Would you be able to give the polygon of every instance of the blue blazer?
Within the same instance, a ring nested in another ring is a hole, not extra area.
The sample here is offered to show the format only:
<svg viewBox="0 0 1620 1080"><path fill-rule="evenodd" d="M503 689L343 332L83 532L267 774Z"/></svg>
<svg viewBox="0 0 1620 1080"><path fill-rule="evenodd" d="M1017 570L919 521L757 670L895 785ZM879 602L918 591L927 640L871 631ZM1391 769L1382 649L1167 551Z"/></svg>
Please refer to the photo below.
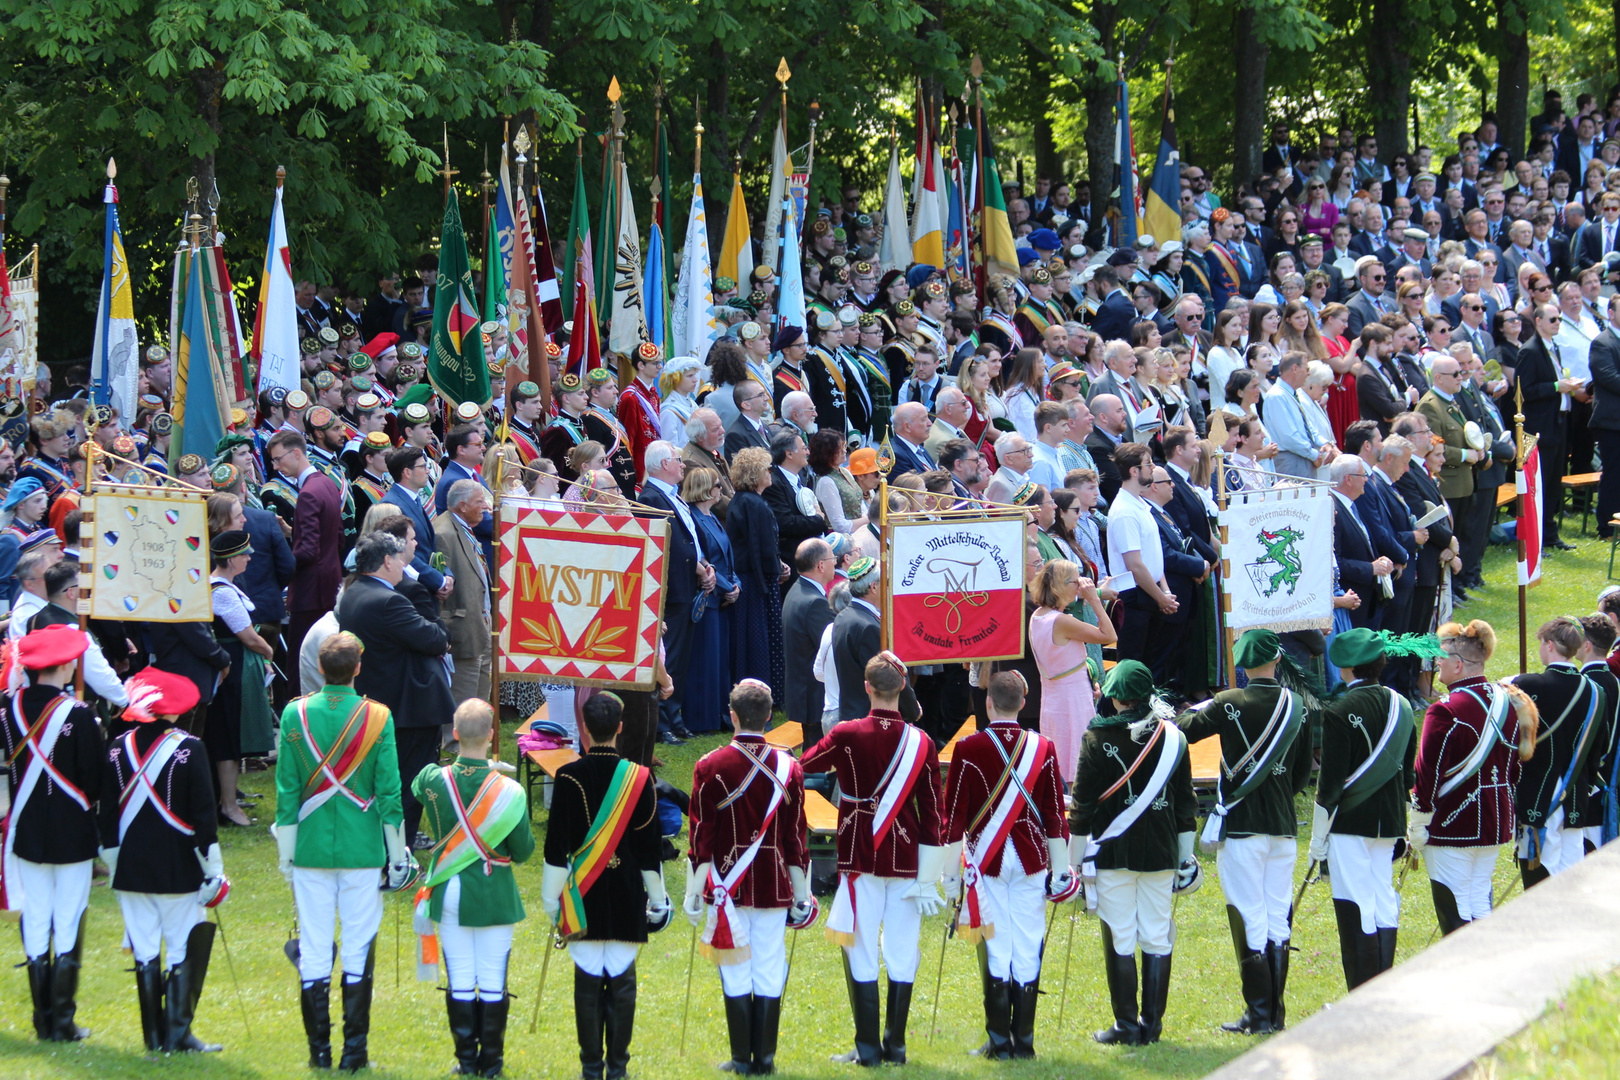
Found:
<svg viewBox="0 0 1620 1080"><path fill-rule="evenodd" d="M412 521L416 533L417 547L412 564L422 584L434 595L444 586L443 574L431 566L430 559L436 552L436 540L432 524L425 510L414 495L396 483L388 488L383 497L383 502L396 506Z"/></svg>
<svg viewBox="0 0 1620 1080"><path fill-rule="evenodd" d="M284 591L295 575L296 563L289 544L280 526L280 519L271 511L244 506L245 524L253 549L249 564L234 583L254 604L253 616L256 623L279 623L286 618Z"/></svg>
<svg viewBox="0 0 1620 1080"><path fill-rule="evenodd" d="M937 467L935 463L930 463L925 457L912 450L910 446L897 436L891 442L895 458L894 466L890 475L894 477L911 472L923 473Z"/></svg>

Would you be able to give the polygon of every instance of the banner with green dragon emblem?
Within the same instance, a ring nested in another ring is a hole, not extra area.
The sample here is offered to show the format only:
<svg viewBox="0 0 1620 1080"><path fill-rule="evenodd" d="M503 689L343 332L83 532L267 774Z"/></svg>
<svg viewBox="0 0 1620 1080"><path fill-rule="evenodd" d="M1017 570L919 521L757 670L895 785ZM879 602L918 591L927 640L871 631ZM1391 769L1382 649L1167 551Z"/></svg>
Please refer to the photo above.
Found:
<svg viewBox="0 0 1620 1080"><path fill-rule="evenodd" d="M1220 519L1228 535L1224 551L1227 569L1223 585L1230 602L1229 627L1236 633L1258 625L1280 632L1331 627L1333 587L1333 504L1327 486L1305 488L1291 487L1235 494Z"/></svg>

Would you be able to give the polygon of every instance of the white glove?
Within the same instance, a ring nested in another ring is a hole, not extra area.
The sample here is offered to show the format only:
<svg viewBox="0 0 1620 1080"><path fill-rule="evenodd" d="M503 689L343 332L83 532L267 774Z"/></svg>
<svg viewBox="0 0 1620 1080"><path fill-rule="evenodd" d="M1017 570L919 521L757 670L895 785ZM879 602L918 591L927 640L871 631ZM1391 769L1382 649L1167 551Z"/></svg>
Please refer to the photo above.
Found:
<svg viewBox="0 0 1620 1080"><path fill-rule="evenodd" d="M1408 842L1413 849L1420 851L1425 850L1430 838L1429 827L1434 816L1433 812L1426 813L1413 809L1409 813L1409 823L1407 835Z"/></svg>
<svg viewBox="0 0 1620 1080"><path fill-rule="evenodd" d="M961 896L962 851L964 842L958 841L946 846L946 858L941 880L946 900L953 903Z"/></svg>
<svg viewBox="0 0 1620 1080"><path fill-rule="evenodd" d="M1328 809L1319 804L1313 804L1313 818L1312 833L1308 850L1309 858L1314 862L1323 863L1327 860L1329 832L1333 816Z"/></svg>
<svg viewBox="0 0 1620 1080"><path fill-rule="evenodd" d="M1088 878L1084 876L1084 853L1090 842L1090 836L1071 835L1069 846L1069 860L1075 871L1081 874L1082 881L1089 883L1095 881L1095 876Z"/></svg>
<svg viewBox="0 0 1620 1080"><path fill-rule="evenodd" d="M945 906L936 884L944 871L947 857L947 849L941 846L921 845L918 850L918 867L916 880L903 896L916 900L920 913L926 916L937 914Z"/></svg>
<svg viewBox="0 0 1620 1080"><path fill-rule="evenodd" d="M1068 872L1072 871L1073 865L1070 849L1072 841L1067 842L1059 837L1046 837L1050 866L1050 871L1054 878Z"/></svg>
<svg viewBox="0 0 1620 1080"><path fill-rule="evenodd" d="M941 898L937 884L931 882L925 885L919 881L914 887L915 892L914 896L919 912L922 916L929 917L939 914L945 907L945 901Z"/></svg>
<svg viewBox="0 0 1620 1080"><path fill-rule="evenodd" d="M414 861L404 840L402 824L390 824L384 823L383 830L387 863L386 873L387 887L391 890L398 890L405 885L415 867Z"/></svg>
<svg viewBox="0 0 1620 1080"><path fill-rule="evenodd" d="M702 899L702 890L711 868L711 863L705 862L688 871L682 910L693 926L701 926L705 917L705 906Z"/></svg>
<svg viewBox="0 0 1620 1080"><path fill-rule="evenodd" d="M800 867L791 865L787 868L790 880L794 905L806 905L811 900L811 886L808 871Z"/></svg>
<svg viewBox="0 0 1620 1080"><path fill-rule="evenodd" d="M554 925L558 921L561 905L561 896L571 869L546 863L543 870L541 901L543 910Z"/></svg>
<svg viewBox="0 0 1620 1080"><path fill-rule="evenodd" d="M271 831L275 838L278 850L278 869L290 885L292 881L298 824L273 825Z"/></svg>
<svg viewBox="0 0 1620 1080"><path fill-rule="evenodd" d="M210 845L206 853L198 852L197 856L203 872L205 879L216 879L223 876L223 866L220 845L216 842Z"/></svg>
<svg viewBox="0 0 1620 1080"><path fill-rule="evenodd" d="M1188 888L1198 876L1199 867L1194 850L1197 832L1190 831L1178 833L1178 849L1179 859L1174 888L1179 891Z"/></svg>
<svg viewBox="0 0 1620 1080"><path fill-rule="evenodd" d="M99 854L108 869L109 875L109 882L116 879L117 862L120 848L116 846L111 848L103 847L99 848Z"/></svg>
<svg viewBox="0 0 1620 1080"><path fill-rule="evenodd" d="M673 913L673 904L667 893L660 866L659 870L642 870L642 878L648 899L646 912L649 931L657 931L666 927Z"/></svg>

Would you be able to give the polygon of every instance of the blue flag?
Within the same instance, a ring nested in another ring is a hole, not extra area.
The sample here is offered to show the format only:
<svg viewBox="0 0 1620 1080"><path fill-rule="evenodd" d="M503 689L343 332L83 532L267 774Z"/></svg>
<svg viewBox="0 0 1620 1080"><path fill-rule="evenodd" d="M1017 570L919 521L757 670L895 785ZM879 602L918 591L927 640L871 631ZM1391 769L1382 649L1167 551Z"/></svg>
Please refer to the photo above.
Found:
<svg viewBox="0 0 1620 1080"><path fill-rule="evenodd" d="M1118 84L1116 136L1116 159L1118 203L1119 215L1115 231L1114 245L1133 250L1138 235L1141 206L1133 136L1130 122L1128 88L1123 77Z"/></svg>
<svg viewBox="0 0 1620 1080"><path fill-rule="evenodd" d="M196 454L211 463L217 446L225 431L224 415L209 346L201 272L201 254L193 250L188 256L189 268L181 322L173 365L174 371L172 460L186 454Z"/></svg>
<svg viewBox="0 0 1620 1080"><path fill-rule="evenodd" d="M659 225L655 220L652 225L646 254L643 278L643 299L648 338L653 344L663 347L666 341L666 295L664 246Z"/></svg>

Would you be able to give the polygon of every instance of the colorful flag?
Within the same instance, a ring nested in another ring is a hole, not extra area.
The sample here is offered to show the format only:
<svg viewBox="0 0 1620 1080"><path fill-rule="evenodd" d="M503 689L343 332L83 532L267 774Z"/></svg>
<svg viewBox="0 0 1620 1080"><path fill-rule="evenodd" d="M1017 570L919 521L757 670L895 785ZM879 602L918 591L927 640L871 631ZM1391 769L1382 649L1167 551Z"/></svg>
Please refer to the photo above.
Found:
<svg viewBox="0 0 1620 1080"><path fill-rule="evenodd" d="M1162 246L1167 240L1180 240L1180 163L1174 124L1173 97L1167 86L1161 135L1154 171L1146 197L1143 218L1143 228Z"/></svg>
<svg viewBox="0 0 1620 1080"><path fill-rule="evenodd" d="M905 270L912 262L912 250L908 228L904 187L900 174L897 143L891 146L891 159L888 172L883 215L883 229L879 252L879 266L882 273L895 269Z"/></svg>
<svg viewBox="0 0 1620 1080"><path fill-rule="evenodd" d="M723 244L715 275L730 277L736 282L739 295L746 297L750 287L749 283L754 267L751 233L739 172L735 172L731 200L728 206ZM707 244L705 233L705 249Z"/></svg>
<svg viewBox="0 0 1620 1080"><path fill-rule="evenodd" d="M186 287L179 333L172 359L174 378L172 407L173 429L170 447L171 470L181 456L191 453L211 462L218 443L228 426L228 403L222 399L207 328L205 311L207 303L202 274L204 252L197 248L187 255Z"/></svg>
<svg viewBox="0 0 1620 1080"><path fill-rule="evenodd" d="M630 356L640 344L648 340L646 302L642 292L641 264L642 260L639 237L627 168L621 159L618 166L619 176L616 202L618 211L617 234L612 260L608 264L612 271L611 282L612 293L606 304L609 313L608 348L624 356Z"/></svg>
<svg viewBox="0 0 1620 1080"><path fill-rule="evenodd" d="M1517 537L1519 546L1518 573L1518 585L1525 586L1537 584L1541 577L1541 560L1543 541L1543 521L1542 475L1539 457L1539 445L1532 445L1516 475L1515 483L1518 499Z"/></svg>
<svg viewBox="0 0 1620 1080"><path fill-rule="evenodd" d="M586 292L594 296L593 242L581 155L576 157L576 177L568 245L565 252L563 285L561 299L564 310L572 311L576 308L575 291L582 283Z"/></svg>
<svg viewBox="0 0 1620 1080"><path fill-rule="evenodd" d="M520 234L523 238L525 250L530 252L532 260L531 282L535 301L539 304L547 336L562 332L565 315L565 309L560 294L558 277L550 239L548 218L541 189L536 185L532 215L525 191L517 192L517 204Z"/></svg>
<svg viewBox="0 0 1620 1080"><path fill-rule="evenodd" d="M489 212L485 261L485 291L482 316L485 321L497 321L505 314L507 307L507 268L502 256L502 244L496 206L492 205Z"/></svg>
<svg viewBox="0 0 1620 1080"><path fill-rule="evenodd" d="M938 172L938 153L930 133L925 131L922 136L929 144L924 150L919 165L922 178L913 212L911 236L912 262L942 268L945 261L939 194L941 179Z"/></svg>
<svg viewBox="0 0 1620 1080"><path fill-rule="evenodd" d="M301 359L294 284L290 269L290 259L283 207L283 189L278 185L273 206L268 243L255 322L252 355L258 374L257 392L277 387L289 392L299 388Z"/></svg>
<svg viewBox="0 0 1620 1080"><path fill-rule="evenodd" d="M945 230L946 271L951 282L966 280L969 274L967 224L969 220L964 203L964 183L962 163L953 150L946 167L949 212Z"/></svg>
<svg viewBox="0 0 1620 1080"><path fill-rule="evenodd" d="M599 333L594 306L589 290L581 288L575 290L575 300L573 314L573 329L570 337L566 359L567 369L583 377L591 371L602 366Z"/></svg>
<svg viewBox="0 0 1620 1080"><path fill-rule="evenodd" d="M1119 217L1115 233L1115 246L1133 249L1139 232L1142 208L1130 116L1128 88L1124 78L1118 82L1115 159L1119 205Z"/></svg>
<svg viewBox="0 0 1620 1080"><path fill-rule="evenodd" d="M780 217L779 260L776 270L779 282L774 330L779 330L788 326L806 328L807 324L802 275L798 225L790 196L784 195Z"/></svg>
<svg viewBox="0 0 1620 1080"><path fill-rule="evenodd" d="M987 275L1018 275L1017 252L1009 221L1001 179L988 123L981 109L979 125L976 130L979 160L976 172L978 191L975 196L980 210L980 257Z"/></svg>
<svg viewBox="0 0 1620 1080"><path fill-rule="evenodd" d="M666 343L666 315L664 267L664 247L661 228L655 221L651 227L642 282L642 293L645 306L645 321L648 340L661 347Z"/></svg>
<svg viewBox="0 0 1620 1080"><path fill-rule="evenodd" d="M486 269L486 319L503 319L512 342L511 355L526 363L529 319L532 306L530 275L532 268L532 253L527 246L527 231L520 227L516 197L521 198L521 192L513 192L506 146L503 142L497 177L496 197L492 209L493 215L490 260L495 270ZM495 292L493 273L501 275L501 309L491 314L489 301ZM520 298L520 303L512 303L513 296Z"/></svg>
<svg viewBox="0 0 1620 1080"><path fill-rule="evenodd" d="M779 266L778 249L780 239L784 200L787 196L787 187L792 171L792 165L786 142L785 124L779 121L775 126L769 191L767 199L767 209L762 248L762 259L766 266Z"/></svg>
<svg viewBox="0 0 1620 1080"><path fill-rule="evenodd" d="M214 355L220 363L228 401L234 402L252 402L255 382L248 369L243 350L242 328L234 291L223 250L225 235L215 230L212 246L205 248L202 273L206 306L205 317Z"/></svg>
<svg viewBox="0 0 1620 1080"><path fill-rule="evenodd" d="M104 234L104 275L101 290L91 360L92 399L98 404L109 404L118 411L121 426L127 429L132 425L136 409L139 362L139 347L133 309L131 280L123 246L117 210L118 194L110 177L104 191L106 211Z"/></svg>
<svg viewBox="0 0 1620 1080"><path fill-rule="evenodd" d="M693 356L703 362L720 326L715 314L706 219L701 173L696 172L693 181L693 194L672 312L672 329L669 356ZM740 186L734 194L736 209L741 210ZM728 223L727 245L731 242Z"/></svg>
<svg viewBox="0 0 1620 1080"><path fill-rule="evenodd" d="M491 388L483 350L479 313L457 197L452 188L447 198L441 229L437 289L426 373L434 389L451 407L470 401L483 408L491 403Z"/></svg>
<svg viewBox="0 0 1620 1080"><path fill-rule="evenodd" d="M622 161L615 163L612 151L612 136L603 139L602 198L600 224L597 234L603 237L604 245L609 248L596 263L593 291L599 320L607 320L610 316L616 268L612 248L621 221L617 205L619 177L617 172L622 166Z"/></svg>

